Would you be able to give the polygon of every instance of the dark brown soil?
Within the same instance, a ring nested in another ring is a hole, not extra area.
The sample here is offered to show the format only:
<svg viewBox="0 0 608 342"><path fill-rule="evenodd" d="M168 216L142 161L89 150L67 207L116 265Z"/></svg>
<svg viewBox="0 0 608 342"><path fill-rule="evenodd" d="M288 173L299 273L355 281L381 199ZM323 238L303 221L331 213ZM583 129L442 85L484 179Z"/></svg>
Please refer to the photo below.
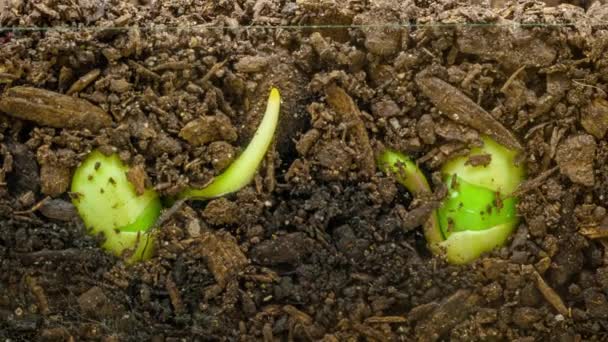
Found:
<svg viewBox="0 0 608 342"><path fill-rule="evenodd" d="M0 29L0 340L15 341L61 341L296 340L300 341L417 340L604 341L608 339L608 94L608 8L599 1L578 1L552 8L541 2L475 1L376 0L372 1L197 0L141 1L0 0L0 26L31 29ZM373 154L385 145L413 155L430 176L450 157L478 144L480 133L492 135L504 144L523 149L529 180L519 191L522 223L507 246L465 267L450 266L429 255L420 229L433 203L414 201L404 188L376 170ZM189 185L202 186L227 166L248 142L261 118L270 85L280 88L283 99L280 132L253 184L235 194L208 202L178 202L159 225L159 247L152 260L130 267L99 249L99 239L88 235L69 201L68 186L73 169L92 147L115 152L136 168L130 176L140 187L153 186L164 195L174 195Z"/></svg>

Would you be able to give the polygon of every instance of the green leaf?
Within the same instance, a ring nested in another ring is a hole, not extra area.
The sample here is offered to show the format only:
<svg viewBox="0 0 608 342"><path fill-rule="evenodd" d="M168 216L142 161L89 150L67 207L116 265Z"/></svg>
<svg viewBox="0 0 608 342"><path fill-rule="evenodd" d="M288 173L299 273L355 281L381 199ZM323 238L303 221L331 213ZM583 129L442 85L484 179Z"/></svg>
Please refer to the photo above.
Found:
<svg viewBox="0 0 608 342"><path fill-rule="evenodd" d="M266 110L263 118L250 143L242 154L221 174L213 179L211 184L202 189L187 189L178 196L179 198L198 199L209 199L221 196L229 193L236 192L251 182L272 141L278 123L280 108L280 95L278 89L272 88L270 93Z"/></svg>
<svg viewBox="0 0 608 342"><path fill-rule="evenodd" d="M96 150L89 154L80 166L76 170L72 180L71 190L73 194L73 202L86 227L94 234L102 233L105 237L103 248L120 257L125 250L134 251L127 261L132 262L149 258L153 250L153 237L146 233L160 215L162 207L159 197L154 190L148 189L141 195L137 195L134 186L127 179L128 167L122 163L117 154L107 156Z"/></svg>

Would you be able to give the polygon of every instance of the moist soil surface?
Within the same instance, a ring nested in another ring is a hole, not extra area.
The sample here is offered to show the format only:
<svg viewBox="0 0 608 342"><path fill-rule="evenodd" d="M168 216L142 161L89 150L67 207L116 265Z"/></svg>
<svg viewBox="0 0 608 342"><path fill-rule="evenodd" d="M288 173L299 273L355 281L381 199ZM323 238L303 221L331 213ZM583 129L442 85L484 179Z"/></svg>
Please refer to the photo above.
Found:
<svg viewBox="0 0 608 342"><path fill-rule="evenodd" d="M599 1L582 1L569 4L497 1L477 2L407 0L335 1L297 0L45 1L0 0L0 26L28 28L0 30L0 339L14 341L186 341L193 340L296 341L416 340L605 341L608 337L608 100L608 9ZM135 170L129 177L139 188L152 187L169 198L189 186L202 187L227 167L250 140L262 116L271 85L280 88L282 96L281 120L275 141L252 183L236 193L215 200L175 202L154 227L159 239L153 259L131 266L99 248L103 236L90 236L70 202L69 184L76 166L94 148L116 153ZM507 244L467 266L452 266L428 252L421 227L444 190L438 172L445 161L477 145L482 133L522 152L519 160L527 168L528 180L518 189L521 223ZM436 198L416 200L396 181L376 170L374 155L387 146L410 155L431 178Z"/></svg>

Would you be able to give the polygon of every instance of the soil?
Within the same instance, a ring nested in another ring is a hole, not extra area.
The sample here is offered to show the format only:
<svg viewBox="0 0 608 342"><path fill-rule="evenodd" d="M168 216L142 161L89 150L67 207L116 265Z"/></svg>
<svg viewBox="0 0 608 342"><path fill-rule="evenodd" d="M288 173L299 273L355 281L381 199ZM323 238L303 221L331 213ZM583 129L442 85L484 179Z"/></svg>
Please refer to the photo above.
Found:
<svg viewBox="0 0 608 342"><path fill-rule="evenodd" d="M404 341L417 340L604 341L608 339L608 101L608 8L600 1L546 2L385 0L363 1L274 0L68 1L0 0L0 26L31 29L0 29L0 339L14 341L135 341L244 340ZM529 180L519 189L521 224L507 245L466 266L450 266L428 252L420 227L434 203L416 200L392 178L376 170L373 155L386 146L411 154L434 181L436 193L443 189L435 173L449 157L462 154L478 143L480 134L487 134L506 145L521 149ZM248 142L261 118L270 85L282 91L282 117L277 137L253 183L235 194L210 201L178 201L158 223L159 243L153 259L131 266L99 249L100 238L88 235L70 202L68 187L75 167L93 147L116 152L135 169L130 175L140 190L149 185L169 197L189 186L203 186L226 167Z"/></svg>

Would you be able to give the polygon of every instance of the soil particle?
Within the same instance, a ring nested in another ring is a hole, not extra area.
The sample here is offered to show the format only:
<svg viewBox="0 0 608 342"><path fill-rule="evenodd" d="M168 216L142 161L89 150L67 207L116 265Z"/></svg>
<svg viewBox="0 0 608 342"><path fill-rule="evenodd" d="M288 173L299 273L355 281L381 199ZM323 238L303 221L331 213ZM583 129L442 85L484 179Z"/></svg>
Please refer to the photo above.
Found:
<svg viewBox="0 0 608 342"><path fill-rule="evenodd" d="M458 26L457 33L457 42L459 50L464 53L474 54L486 59L494 60L502 64L508 68L517 68L524 65L531 66L548 66L555 60L557 53L556 49L547 43L542 37L536 36L533 32L514 25L510 20L501 19L496 21L496 26L492 25L482 29L466 25Z"/></svg>
<svg viewBox="0 0 608 342"><path fill-rule="evenodd" d="M221 114L211 116L207 116L191 121L182 128L179 134L181 138L189 142L191 145L196 146L204 145L210 142L221 141L235 142L237 138L237 133L229 118L225 115Z"/></svg>
<svg viewBox="0 0 608 342"><path fill-rule="evenodd" d="M581 124L586 131L598 139L602 139L608 130L608 101L598 97L582 110L581 117Z"/></svg>
<svg viewBox="0 0 608 342"><path fill-rule="evenodd" d="M296 149L301 156L306 156L312 147L317 141L321 135L320 131L314 128L302 135L296 144Z"/></svg>
<svg viewBox="0 0 608 342"><path fill-rule="evenodd" d="M230 143L223 141L216 141L209 144L207 151L210 160L213 167L216 172L220 172L228 167L236 157L236 152L234 147Z"/></svg>
<svg viewBox="0 0 608 342"><path fill-rule="evenodd" d="M65 167L57 166L49 164L42 165L40 174L41 190L42 193L53 197L58 196L62 194L68 189L71 179L71 170Z"/></svg>
<svg viewBox="0 0 608 342"><path fill-rule="evenodd" d="M316 163L318 163L322 168L321 174L323 179L330 181L344 179L350 170L354 157L349 151L348 147L342 140L334 140L323 142L314 147L312 155Z"/></svg>
<svg viewBox="0 0 608 342"><path fill-rule="evenodd" d="M164 154L172 155L176 155L182 152L182 146L178 140L164 133L160 133L155 139L151 141L149 145L147 150L148 154L157 157L161 156Z"/></svg>
<svg viewBox="0 0 608 342"><path fill-rule="evenodd" d="M344 89L331 83L326 89L327 102L339 116L339 121L351 128L353 140L355 141L355 147L359 152L355 157L364 176L369 177L375 173L375 164L373 151L370 142L369 136L362 118L362 114L352 98L348 95Z"/></svg>
<svg viewBox="0 0 608 342"><path fill-rule="evenodd" d="M270 58L262 56L247 56L240 59L234 66L237 71L247 73L256 73L262 71L266 68L267 65L271 62Z"/></svg>
<svg viewBox="0 0 608 342"><path fill-rule="evenodd" d="M448 120L441 120L435 127L435 131L436 135L446 140L451 141L457 141L465 143L473 143L479 141L479 133L475 130L465 126L452 122Z"/></svg>
<svg viewBox="0 0 608 342"><path fill-rule="evenodd" d="M465 163L465 165L478 166L484 166L484 167L490 164L492 159L490 154L482 154L478 155L470 156Z"/></svg>
<svg viewBox="0 0 608 342"><path fill-rule="evenodd" d="M554 266L550 268L549 274L551 282L559 286L566 284L570 280L572 276L580 271L583 265L584 260L582 252L571 249L561 249L553 259L554 261Z"/></svg>
<svg viewBox="0 0 608 342"><path fill-rule="evenodd" d="M40 171L40 178L41 192L44 194L55 197L64 193L69 187L71 180L71 173L70 163L72 163L74 159L74 153L70 150L63 149L56 151L52 151L47 144L38 149L37 154L38 161L41 166Z"/></svg>
<svg viewBox="0 0 608 342"><path fill-rule="evenodd" d="M224 225L236 223L238 219L237 212L238 214L238 205L234 202L230 201L225 198L219 198L209 202L202 213L202 217L209 223L213 225Z"/></svg>
<svg viewBox="0 0 608 342"><path fill-rule="evenodd" d="M31 121L43 126L48 126L58 128L73 128L88 129L95 132L102 128L110 126L112 122L111 117L103 110L87 101L42 89L29 87L14 87L5 91L0 100L0 111L20 119Z"/></svg>
<svg viewBox="0 0 608 342"><path fill-rule="evenodd" d="M584 291L583 295L587 312L591 317L599 319L608 319L608 301L605 296L606 295L595 289L591 288Z"/></svg>
<svg viewBox="0 0 608 342"><path fill-rule="evenodd" d="M364 252L369 246L370 242L364 239L360 239L356 238L354 232L350 226L345 225L335 229L333 234L338 250L342 252L346 257L352 260L359 260L364 257Z"/></svg>
<svg viewBox="0 0 608 342"><path fill-rule="evenodd" d="M78 298L78 304L82 312L89 316L93 316L94 317L98 316L102 317L103 313L102 313L109 303L109 300L104 292L100 287L94 286L82 294Z"/></svg>
<svg viewBox="0 0 608 342"><path fill-rule="evenodd" d="M21 194L30 191L35 193L39 191L40 181L39 169L35 155L26 145L12 142L8 142L7 145L8 150L12 157L12 171L6 176L10 191L16 194Z"/></svg>
<svg viewBox="0 0 608 342"><path fill-rule="evenodd" d="M398 106L394 101L390 99L386 99L373 103L371 109L373 115L379 118L387 118L397 116L401 114L401 111Z"/></svg>
<svg viewBox="0 0 608 342"><path fill-rule="evenodd" d="M62 199L52 199L45 201L39 210L41 214L48 218L61 221L71 221L77 217L77 213L76 209L73 204L69 202Z"/></svg>
<svg viewBox="0 0 608 342"><path fill-rule="evenodd" d="M417 128L418 137L419 136L425 144L432 145L436 143L435 125L432 116L428 114L424 114L418 121Z"/></svg>
<svg viewBox="0 0 608 342"><path fill-rule="evenodd" d="M572 182L588 186L594 186L595 180L593 166L597 145L594 138L590 135L583 134L574 136L568 138L558 146L557 152L555 158L560 168L561 173L567 176Z"/></svg>
<svg viewBox="0 0 608 342"><path fill-rule="evenodd" d="M301 232L297 232L279 236L271 240L266 240L255 246L250 253L251 258L257 263L264 265L275 265L284 264L297 265L301 264L306 257L310 254L314 247L314 241Z"/></svg>
<svg viewBox="0 0 608 342"><path fill-rule="evenodd" d="M234 237L229 232L216 232L206 231L201 234L200 241L200 253L205 259L207 266L212 273L218 285L222 288L241 271L248 264L248 260L239 247Z"/></svg>
<svg viewBox="0 0 608 342"><path fill-rule="evenodd" d="M368 51L379 56L389 56L394 54L401 49L402 45L401 39L402 35L400 26L390 27L383 27L378 24L396 23L400 22L397 16L390 11L383 9L375 9L375 10L358 15L354 19L353 23L356 25L364 25L368 27L362 28L365 36L364 44Z"/></svg>
<svg viewBox="0 0 608 342"><path fill-rule="evenodd" d="M129 169L126 175L128 180L133 186L137 195L140 196L145 192L145 188L147 177L144 167L141 165L137 165Z"/></svg>
<svg viewBox="0 0 608 342"><path fill-rule="evenodd" d="M72 85L66 93L66 95L72 95L81 91L84 89L99 77L101 73L101 69L94 69L81 77L75 82ZM63 69L66 70L71 70L69 69ZM64 76L66 78L68 77Z"/></svg>
<svg viewBox="0 0 608 342"><path fill-rule="evenodd" d="M542 313L537 309L529 307L519 307L514 310L512 319L514 323L522 328L530 328L535 322L539 321L542 317Z"/></svg>

